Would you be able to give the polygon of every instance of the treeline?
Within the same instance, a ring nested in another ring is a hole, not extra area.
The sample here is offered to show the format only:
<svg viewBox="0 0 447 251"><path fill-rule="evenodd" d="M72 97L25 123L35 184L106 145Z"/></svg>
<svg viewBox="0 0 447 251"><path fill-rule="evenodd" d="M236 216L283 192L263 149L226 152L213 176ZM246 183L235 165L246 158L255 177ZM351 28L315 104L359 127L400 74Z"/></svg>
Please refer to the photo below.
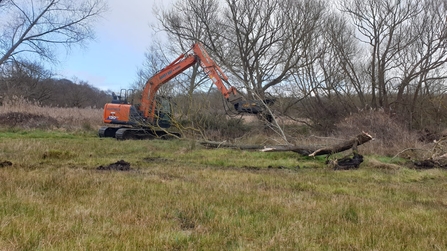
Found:
<svg viewBox="0 0 447 251"><path fill-rule="evenodd" d="M57 107L98 108L102 108L106 102L110 102L111 98L110 92L101 90L83 81L76 82L66 79L55 78L52 73L37 63L21 62L15 61L11 64L3 65L0 77L0 103L19 97L43 106Z"/></svg>
<svg viewBox="0 0 447 251"><path fill-rule="evenodd" d="M55 76L38 62L58 62L61 51L83 44L94 37L93 24L107 11L107 1L101 0L83 0L74 2L56 1L29 0L31 1L0 1L0 11L2 19L0 27L0 103L17 97L46 106L73 107L102 107L105 102L110 99L107 93L96 88L83 81L75 82L65 79L60 79Z"/></svg>
<svg viewBox="0 0 447 251"><path fill-rule="evenodd" d="M265 99L272 95L277 99L275 111L284 116L309 122L312 127L327 131L333 130L335 124L351 114L364 110L383 110L393 119L397 119L410 129L422 129L426 128L441 129L447 127L446 81L447 77L447 10L445 1L439 0L378 1L350 0L331 1L279 0L202 1L198 0L178 0L173 6L157 12L160 30L168 35L169 43L155 43L149 52L142 76L148 77L156 70L189 49L192 42L199 41L229 77L229 81L251 99ZM208 88L212 85L203 74L195 68L187 74L182 75L174 89L178 93L191 93ZM166 62L159 61L166 58Z"/></svg>

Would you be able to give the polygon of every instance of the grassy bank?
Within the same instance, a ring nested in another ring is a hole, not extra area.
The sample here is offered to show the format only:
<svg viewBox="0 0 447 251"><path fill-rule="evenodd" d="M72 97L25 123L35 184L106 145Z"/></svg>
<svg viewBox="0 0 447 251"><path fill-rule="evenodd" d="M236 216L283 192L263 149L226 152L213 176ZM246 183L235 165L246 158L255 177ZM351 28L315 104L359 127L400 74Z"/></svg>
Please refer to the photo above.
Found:
<svg viewBox="0 0 447 251"><path fill-rule="evenodd" d="M92 133L77 133L30 131L0 131L0 162L8 160L13 164L0 167L0 250L246 250L446 250L447 244L447 172L437 169L417 171L368 157L358 170L334 171L325 167L324 160L301 157L293 153L265 153L224 149L205 149L192 141L117 141L113 139L99 139ZM131 171L98 171L97 167L109 164L123 159L131 164Z"/></svg>

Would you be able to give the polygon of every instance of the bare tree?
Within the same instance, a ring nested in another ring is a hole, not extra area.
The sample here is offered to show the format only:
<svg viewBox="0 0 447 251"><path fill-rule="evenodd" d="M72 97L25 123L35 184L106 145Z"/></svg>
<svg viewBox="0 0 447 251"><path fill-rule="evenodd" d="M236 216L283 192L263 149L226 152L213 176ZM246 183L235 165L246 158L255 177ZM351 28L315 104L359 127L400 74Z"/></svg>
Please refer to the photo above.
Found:
<svg viewBox="0 0 447 251"><path fill-rule="evenodd" d="M154 74L153 66L157 65L157 71L174 60L174 59L190 50L193 43L198 42L207 43L208 36L207 33L212 32L216 32L217 28L220 24L219 20L216 18L219 12L219 1L215 0L208 1L200 0L183 0L175 3L170 9L164 10L155 10L154 13L158 13L159 27L154 27L157 32L164 31L167 36L169 43L156 41L147 55L147 65L144 67L152 73L148 77ZM209 110L207 106L213 98L211 91L214 84L205 73L199 64L195 64L189 69L178 76L165 85L166 89L170 89L171 94L175 94L178 107L182 110L181 116L185 118L192 118L205 110ZM202 94L197 95L198 91ZM160 61L165 64L159 64Z"/></svg>
<svg viewBox="0 0 447 251"><path fill-rule="evenodd" d="M445 64L447 57L445 53L445 35L446 23L445 19L446 9L444 1L432 0L423 1L409 0L380 1L376 0L361 1L357 0L346 0L343 5L343 10L351 16L357 29L360 34L359 41L363 42L369 46L370 50L369 74L371 79L371 93L372 97L371 104L376 107L378 106L388 108L390 104L403 104L402 95L412 82L418 79L421 75L438 69ZM389 91L397 90L397 96L394 101L390 101Z"/></svg>
<svg viewBox="0 0 447 251"><path fill-rule="evenodd" d="M356 28L359 41L368 48L368 54L362 54L369 60L368 65L358 76L365 74L369 75L371 102L372 107L381 107L398 113L412 126L412 121L416 116L420 120L428 114L427 109L420 109L429 105L430 95L438 95L444 93L433 93L434 90L440 90L439 85L442 85L447 77L447 45L446 41L447 35L447 6L444 0L426 0L422 1L410 0L395 0L391 1L369 0L365 1L355 0L344 0L342 10L349 15Z"/></svg>
<svg viewBox="0 0 447 251"><path fill-rule="evenodd" d="M40 64L35 62L21 61L13 61L12 63L6 64L2 68L0 86L0 95L7 97L11 97L15 96L24 98L31 101L42 103L50 99L52 95L52 89L41 83L52 77L51 72L47 70Z"/></svg>
<svg viewBox="0 0 447 251"><path fill-rule="evenodd" d="M21 56L27 57L32 56L52 61L56 59L54 52L56 45L62 45L69 47L75 44L79 44L93 37L92 23L105 11L106 6L104 0L84 0L80 1L62 0L7 0L2 7L2 19L6 21L0 25L0 66L10 60L17 60Z"/></svg>
<svg viewBox="0 0 447 251"><path fill-rule="evenodd" d="M156 13L160 13L157 17L161 24L161 28L156 28L166 32L169 43L158 47L158 51L165 51L164 55L170 55L172 60L178 56L190 50L193 43L199 41L203 43L207 40L207 33L214 31L219 24L216 18L219 6L218 1L214 0L209 1L197 0L185 0L176 2L171 9L162 11L156 11ZM177 86L181 88L181 93L187 93L188 97L192 97L192 93L204 84L208 78L200 68L198 64L191 67L191 71L186 72L178 77L176 82Z"/></svg>
<svg viewBox="0 0 447 251"><path fill-rule="evenodd" d="M45 70L44 65L34 62L25 62L14 61L5 65L1 68L0 79L0 98L12 99L19 97L43 106L78 107L102 107L105 103L109 101L110 94L100 90L90 85L86 82L79 80L74 80L75 82L65 79L56 79L49 70Z"/></svg>
<svg viewBox="0 0 447 251"><path fill-rule="evenodd" d="M321 29L325 7L321 1L302 1L298 0L276 1L261 1L247 0L241 1L227 0L228 10L225 15L226 26L224 39L227 45L226 55L222 56L224 64L238 80L242 82L247 89L264 98L265 91L287 79L291 76L293 70L304 66L311 61L309 51L317 40L316 36Z"/></svg>
<svg viewBox="0 0 447 251"><path fill-rule="evenodd" d="M354 30L345 16L337 12L335 12L327 18L323 36L323 44L325 45L324 56L320 59L318 63L324 73L323 79L328 82L328 87L338 94L343 95L351 99L356 99L352 103L363 108L367 105L367 101L366 96L369 85L365 85L365 78L364 69L365 62L361 48L355 38Z"/></svg>
<svg viewBox="0 0 447 251"><path fill-rule="evenodd" d="M188 0L177 1L175 6L160 18L163 30L167 32L171 42L182 48L185 42L200 41L215 60L230 78L230 83L248 95L248 99L257 99L266 100L266 92L273 89L273 87L292 82L298 70L315 62L316 58L320 56L318 46L319 41L318 37L322 29L326 7L324 1L288 0L284 1L274 0L243 0L239 1L231 0L220 1ZM190 78L190 87L196 85L201 78Z"/></svg>
<svg viewBox="0 0 447 251"><path fill-rule="evenodd" d="M446 18L447 12L447 6L445 1L432 0L422 2L423 6L422 10L412 21L408 30L408 34L413 37L412 43L408 45L408 50L400 51L397 55L398 68L401 73L396 86L397 94L395 102L395 106L401 108L408 105L410 112L415 112L417 101L421 94L430 94L431 85L442 83L447 77L447 70L446 66L447 60L447 22ZM413 98L405 98L404 94L409 91L413 94Z"/></svg>
<svg viewBox="0 0 447 251"><path fill-rule="evenodd" d="M243 0L239 1L231 0L222 1L184 0L176 7L161 19L164 28L171 38L176 37L180 43L193 40L200 41L208 48L210 53L234 80L234 84L245 88L251 93L263 98L266 90L289 78L294 67L305 64L306 51L312 44L320 26L325 7L323 1L313 1L291 0L282 1L276 0Z"/></svg>

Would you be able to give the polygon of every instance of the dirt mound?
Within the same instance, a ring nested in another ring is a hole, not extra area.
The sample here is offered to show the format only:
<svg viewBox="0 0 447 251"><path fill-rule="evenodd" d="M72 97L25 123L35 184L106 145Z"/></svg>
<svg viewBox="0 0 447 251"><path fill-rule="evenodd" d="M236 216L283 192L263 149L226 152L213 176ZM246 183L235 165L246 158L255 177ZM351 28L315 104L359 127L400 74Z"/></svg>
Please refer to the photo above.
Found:
<svg viewBox="0 0 447 251"><path fill-rule="evenodd" d="M130 167L130 163L127 162L123 160L121 160L106 166L102 166L102 165L96 168L98 170L107 170L124 171L129 171L133 169Z"/></svg>
<svg viewBox="0 0 447 251"><path fill-rule="evenodd" d="M30 129L36 129L34 128L43 129L47 129L51 128L58 127L58 121L54 118L47 116L35 114L19 112L8 112L10 113L0 114L0 126L15 127Z"/></svg>

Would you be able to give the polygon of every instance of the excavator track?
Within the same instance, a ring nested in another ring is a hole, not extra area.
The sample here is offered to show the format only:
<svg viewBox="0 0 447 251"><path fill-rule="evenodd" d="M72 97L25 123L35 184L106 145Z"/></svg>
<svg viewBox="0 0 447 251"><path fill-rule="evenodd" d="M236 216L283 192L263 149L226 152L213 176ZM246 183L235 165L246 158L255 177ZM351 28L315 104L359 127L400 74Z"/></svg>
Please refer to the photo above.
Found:
<svg viewBox="0 0 447 251"><path fill-rule="evenodd" d="M117 130L121 128L115 127L110 127L104 126L100 128L98 132L99 137L103 138L104 137L109 137L114 138Z"/></svg>
<svg viewBox="0 0 447 251"><path fill-rule="evenodd" d="M117 129L115 136L116 139L120 140L141 139L156 139L158 138L163 139L178 138L181 136L179 133L175 133L169 132L162 130L157 130L146 128L122 128L118 130Z"/></svg>
<svg viewBox="0 0 447 251"><path fill-rule="evenodd" d="M151 128L139 128L119 127L121 128L115 127L101 127L99 130L99 137L110 137L115 138L118 140L146 139L154 139L158 138L163 139L178 138L182 136L178 133L174 132L169 132L162 130L155 130Z"/></svg>

